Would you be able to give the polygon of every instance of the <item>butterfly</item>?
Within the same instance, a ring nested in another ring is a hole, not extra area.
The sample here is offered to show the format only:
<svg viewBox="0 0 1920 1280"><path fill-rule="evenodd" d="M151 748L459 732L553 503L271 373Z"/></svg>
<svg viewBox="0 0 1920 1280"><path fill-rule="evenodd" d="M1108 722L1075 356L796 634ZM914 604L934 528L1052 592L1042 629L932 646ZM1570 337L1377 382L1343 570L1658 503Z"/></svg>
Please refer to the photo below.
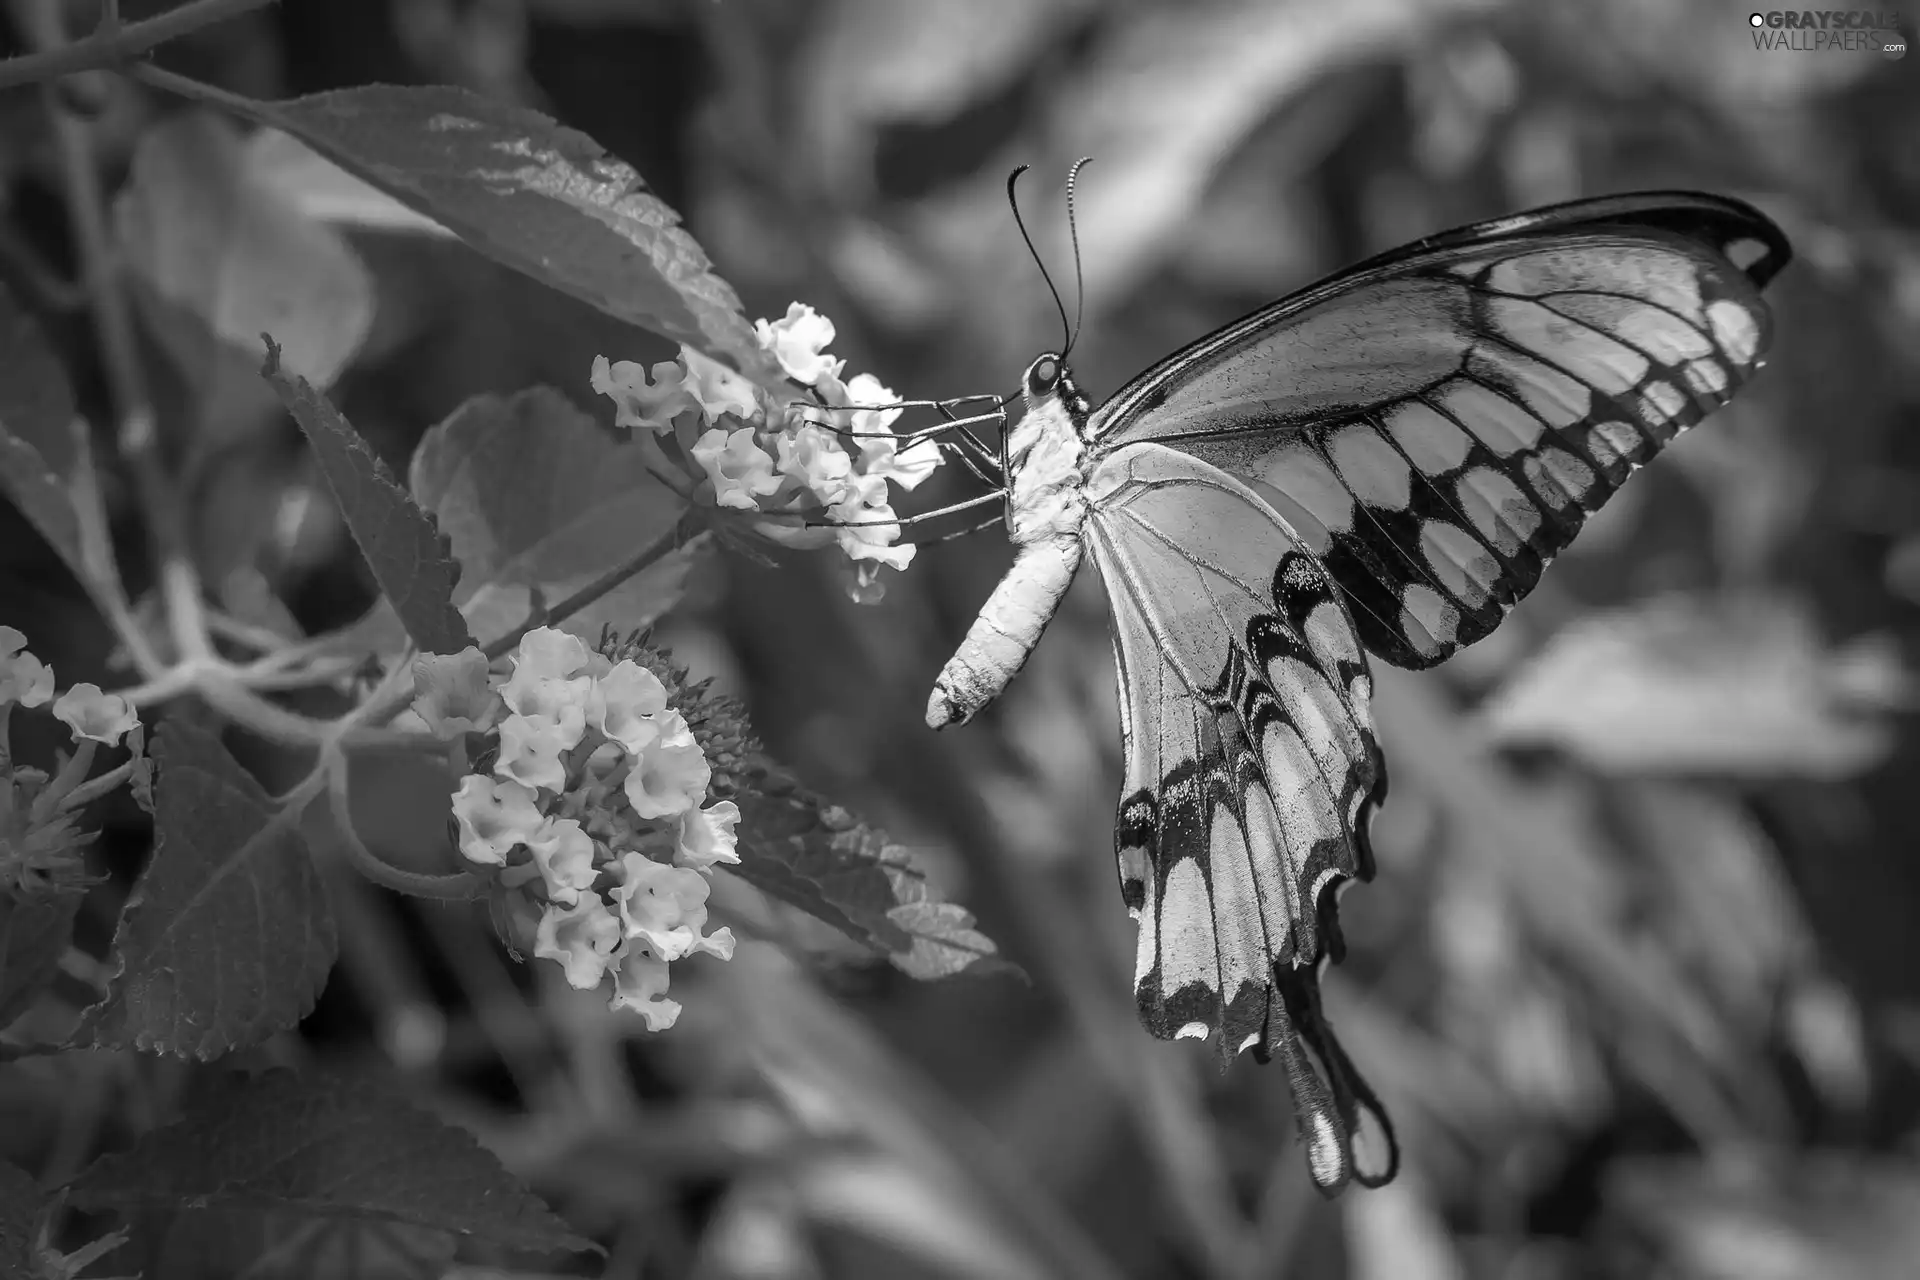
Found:
<svg viewBox="0 0 1920 1280"><path fill-rule="evenodd" d="M1632 472L1731 396L1761 365L1772 325L1760 292L1792 256L1786 237L1765 215L1737 200L1687 192L1649 192L1575 201L1448 231L1385 253L1228 324L1158 362L1096 408L1075 381L1062 352L1039 355L1023 376L1024 415L1003 434L998 459L1015 561L938 677L926 711L931 727L965 722L1003 690L1036 644L1085 557L1095 562L1110 601L1125 763L1115 836L1122 900L1139 923L1134 988L1143 1025L1160 1039L1211 1038L1225 1063L1246 1050L1284 1065L1312 1178L1324 1192L1390 1181L1400 1158L1389 1117L1332 1032L1317 987L1323 964L1343 958L1336 892L1375 873L1367 828L1388 787L1372 717L1369 655L1399 668L1426 669L1489 634ZM1364 1116L1379 1127L1387 1152L1380 1171L1357 1169L1353 1142Z"/></svg>

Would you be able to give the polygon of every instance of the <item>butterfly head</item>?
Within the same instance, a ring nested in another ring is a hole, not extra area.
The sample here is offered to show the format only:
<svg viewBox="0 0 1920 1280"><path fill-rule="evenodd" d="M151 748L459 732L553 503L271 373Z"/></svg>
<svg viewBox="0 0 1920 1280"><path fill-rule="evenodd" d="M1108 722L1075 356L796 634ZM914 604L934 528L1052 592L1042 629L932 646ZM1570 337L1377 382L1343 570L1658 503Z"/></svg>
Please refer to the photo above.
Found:
<svg viewBox="0 0 1920 1280"><path fill-rule="evenodd" d="M1056 402L1077 431L1082 430L1091 412L1091 404L1074 379L1062 356L1049 352L1041 355L1030 364L1023 378L1022 390L1028 413L1032 414L1044 405Z"/></svg>

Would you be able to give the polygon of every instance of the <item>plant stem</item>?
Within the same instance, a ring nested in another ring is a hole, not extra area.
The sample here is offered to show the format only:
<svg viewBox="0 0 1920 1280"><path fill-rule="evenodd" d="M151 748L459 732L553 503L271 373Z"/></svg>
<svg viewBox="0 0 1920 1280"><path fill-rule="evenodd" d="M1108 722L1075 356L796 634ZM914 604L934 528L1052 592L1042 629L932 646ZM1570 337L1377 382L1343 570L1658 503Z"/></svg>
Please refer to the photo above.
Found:
<svg viewBox="0 0 1920 1280"><path fill-rule="evenodd" d="M160 44L261 7L273 0L193 0L141 22L120 24L116 6L111 4L99 31L70 44L60 44L0 63L0 89L47 82L71 73L95 69L110 69L121 62L140 56Z"/></svg>
<svg viewBox="0 0 1920 1280"><path fill-rule="evenodd" d="M527 621L484 647L483 651L490 660L509 651L532 629L562 621L599 599L624 582L688 543L704 529L705 519L697 508L690 508L680 516L673 529L554 607Z"/></svg>

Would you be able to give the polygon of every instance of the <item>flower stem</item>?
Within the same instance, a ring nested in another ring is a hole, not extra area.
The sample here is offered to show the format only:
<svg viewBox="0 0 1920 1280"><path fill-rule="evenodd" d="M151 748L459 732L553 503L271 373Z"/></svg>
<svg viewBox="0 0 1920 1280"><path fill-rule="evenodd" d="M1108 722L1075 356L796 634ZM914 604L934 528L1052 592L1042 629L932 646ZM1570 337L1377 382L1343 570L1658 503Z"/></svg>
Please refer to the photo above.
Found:
<svg viewBox="0 0 1920 1280"><path fill-rule="evenodd" d="M564 620L598 600L623 583L685 545L702 532L706 520L697 508L690 508L680 516L672 530L555 606L529 618L519 626L486 646L483 651L490 660L512 650L526 633L540 626L550 625Z"/></svg>

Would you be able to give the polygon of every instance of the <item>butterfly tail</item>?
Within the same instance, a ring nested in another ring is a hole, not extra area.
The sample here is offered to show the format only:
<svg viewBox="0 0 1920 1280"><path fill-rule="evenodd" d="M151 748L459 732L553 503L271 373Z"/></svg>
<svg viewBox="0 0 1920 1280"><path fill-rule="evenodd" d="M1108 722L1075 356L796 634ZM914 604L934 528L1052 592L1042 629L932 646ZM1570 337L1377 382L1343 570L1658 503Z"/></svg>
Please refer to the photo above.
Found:
<svg viewBox="0 0 1920 1280"><path fill-rule="evenodd" d="M1289 1082L1302 1144L1306 1147L1311 1174L1318 1189L1331 1198L1351 1180L1370 1188L1386 1185L1397 1173L1400 1157L1397 1137L1384 1106L1360 1074L1326 1022L1314 969L1275 965L1275 984L1269 991L1267 1026L1255 1056L1263 1062L1278 1058ZM1383 1170L1372 1174L1357 1168L1352 1145L1364 1110L1373 1120L1385 1142L1387 1161Z"/></svg>

